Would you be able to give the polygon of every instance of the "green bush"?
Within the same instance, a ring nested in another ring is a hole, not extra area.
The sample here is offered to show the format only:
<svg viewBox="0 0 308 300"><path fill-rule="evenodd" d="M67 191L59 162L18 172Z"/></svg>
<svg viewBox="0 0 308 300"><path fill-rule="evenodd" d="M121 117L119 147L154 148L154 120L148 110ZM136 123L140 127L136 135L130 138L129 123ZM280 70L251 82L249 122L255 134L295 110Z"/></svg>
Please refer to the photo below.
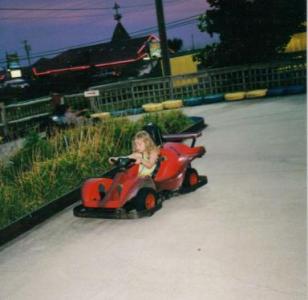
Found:
<svg viewBox="0 0 308 300"><path fill-rule="evenodd" d="M174 111L156 113L154 114L147 114L142 118L140 122L143 124L146 124L151 122L157 124L161 129L163 133L173 133L178 132L191 125L192 125L192 123L191 119L187 118L181 111L177 110L172 110Z"/></svg>
<svg viewBox="0 0 308 300"><path fill-rule="evenodd" d="M142 119L133 122L125 118L111 119L95 125L75 128L59 132L49 139L43 139L36 133L31 132L26 138L22 149L10 158L10 162L6 164L0 162L0 228L4 227L27 214L56 199L81 185L85 178L99 176L109 168L108 157L129 154L131 150L131 142L134 135L146 123L153 122L160 126L164 134L178 132L188 127L191 121L179 111L171 111L162 113L145 115Z"/></svg>

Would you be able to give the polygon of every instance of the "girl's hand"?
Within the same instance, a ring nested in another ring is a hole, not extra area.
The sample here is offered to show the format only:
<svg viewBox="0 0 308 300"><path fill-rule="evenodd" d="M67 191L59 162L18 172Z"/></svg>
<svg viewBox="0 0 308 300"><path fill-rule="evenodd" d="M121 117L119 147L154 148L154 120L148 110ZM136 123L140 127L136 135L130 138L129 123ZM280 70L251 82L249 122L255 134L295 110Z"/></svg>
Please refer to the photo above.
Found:
<svg viewBox="0 0 308 300"><path fill-rule="evenodd" d="M137 164L140 164L140 162L142 158L142 154L140 153L134 152L136 153L132 153L132 154L128 156L131 158L135 159Z"/></svg>
<svg viewBox="0 0 308 300"><path fill-rule="evenodd" d="M134 163L138 164L141 164L142 162L142 158L136 158L136 162Z"/></svg>
<svg viewBox="0 0 308 300"><path fill-rule="evenodd" d="M114 164L114 161L118 160L117 159L117 157L110 157L108 160L108 161L110 164Z"/></svg>

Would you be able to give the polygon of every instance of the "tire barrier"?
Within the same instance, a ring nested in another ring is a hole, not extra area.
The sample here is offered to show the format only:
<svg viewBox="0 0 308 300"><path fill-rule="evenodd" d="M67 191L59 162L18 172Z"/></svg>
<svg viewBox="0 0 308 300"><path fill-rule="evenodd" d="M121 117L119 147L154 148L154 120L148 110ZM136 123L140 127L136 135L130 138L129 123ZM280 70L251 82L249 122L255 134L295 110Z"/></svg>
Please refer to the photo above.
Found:
<svg viewBox="0 0 308 300"><path fill-rule="evenodd" d="M93 119L97 119L104 120L110 117L110 113L108 112L103 112L99 113L95 113L90 115L91 118Z"/></svg>
<svg viewBox="0 0 308 300"><path fill-rule="evenodd" d="M255 98L261 98L266 96L267 95L267 91L269 90L266 89L261 89L257 90L253 90L246 92L246 98L250 99Z"/></svg>
<svg viewBox="0 0 308 300"><path fill-rule="evenodd" d="M203 97L190 97L192 98L184 99L183 102L184 106L195 106L203 104Z"/></svg>
<svg viewBox="0 0 308 300"><path fill-rule="evenodd" d="M183 101L181 100L168 100L163 102L162 101L163 108L166 109L172 109L181 108L183 105Z"/></svg>
<svg viewBox="0 0 308 300"><path fill-rule="evenodd" d="M214 94L212 95L208 95L203 97L202 104L209 104L221 102L225 100L224 98L224 94Z"/></svg>
<svg viewBox="0 0 308 300"><path fill-rule="evenodd" d="M128 116L129 115L135 115L143 113L144 111L142 107L138 108L131 108L127 109Z"/></svg>
<svg viewBox="0 0 308 300"><path fill-rule="evenodd" d="M225 100L228 101L236 101L243 100L245 98L245 94L247 93L243 92L234 92L232 93L226 93L224 96Z"/></svg>
<svg viewBox="0 0 308 300"><path fill-rule="evenodd" d="M280 96L284 95L285 93L285 88L281 87L275 87L277 88L272 88L268 89L267 96L271 97Z"/></svg>
<svg viewBox="0 0 308 300"><path fill-rule="evenodd" d="M291 95L305 93L306 91L306 87L303 85L294 85L286 87L284 92L286 93L284 94Z"/></svg>
<svg viewBox="0 0 308 300"><path fill-rule="evenodd" d="M110 114L112 115L110 116L117 117L122 117L127 115L128 114L127 110L120 110L116 111L112 111Z"/></svg>
<svg viewBox="0 0 308 300"><path fill-rule="evenodd" d="M204 104L208 104L217 103L225 101L237 101L245 99L261 98L266 96L271 97L286 95L300 94L306 92L306 85L291 85L293 86L281 87L277 87L266 89L262 89L252 90L245 92L244 91L228 93L222 94L224 93L201 96L197 96L189 98L182 100L178 99L172 100L167 100L161 103L150 103L142 105L142 107L138 108L131 108L124 110L114 111L110 113L106 112L91 114L91 118L95 119L99 119L103 120L111 116L117 117L129 115L133 115L140 114L144 112L156 112L161 111L165 109L175 109L180 108L184 106L196 106Z"/></svg>
<svg viewBox="0 0 308 300"><path fill-rule="evenodd" d="M162 103L150 103L142 105L142 109L143 108L145 112L154 112L163 110L164 108Z"/></svg>

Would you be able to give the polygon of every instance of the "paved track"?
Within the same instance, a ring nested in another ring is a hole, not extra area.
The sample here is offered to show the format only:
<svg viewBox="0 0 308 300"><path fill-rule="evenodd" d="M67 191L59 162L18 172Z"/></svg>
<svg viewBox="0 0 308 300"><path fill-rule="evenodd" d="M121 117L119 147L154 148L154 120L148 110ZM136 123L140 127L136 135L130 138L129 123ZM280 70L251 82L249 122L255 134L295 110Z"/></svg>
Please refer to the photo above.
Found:
<svg viewBox="0 0 308 300"><path fill-rule="evenodd" d="M216 104L184 109L188 114L204 116L209 125L199 143L204 144L208 151L204 159L196 161L195 166L203 174L208 174L209 184L193 193L173 198L165 202L163 208L152 217L136 220L110 220L80 219L72 216L72 206L0 249L0 300L38 300L86 299L96 300L115 299L154 299L261 300L273 299L282 300L306 300L306 94L298 96Z"/></svg>

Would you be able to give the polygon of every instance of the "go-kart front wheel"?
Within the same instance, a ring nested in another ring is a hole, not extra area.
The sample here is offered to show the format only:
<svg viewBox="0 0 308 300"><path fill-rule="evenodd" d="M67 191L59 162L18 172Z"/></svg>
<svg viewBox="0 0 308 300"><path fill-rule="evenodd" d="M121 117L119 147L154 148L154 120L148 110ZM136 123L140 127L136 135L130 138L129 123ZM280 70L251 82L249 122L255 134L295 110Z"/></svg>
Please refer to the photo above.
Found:
<svg viewBox="0 0 308 300"><path fill-rule="evenodd" d="M153 210L157 207L158 203L158 196L155 190L151 188L142 188L138 193L134 199L133 202L134 208L135 208L137 212L139 212L147 210Z"/></svg>
<svg viewBox="0 0 308 300"><path fill-rule="evenodd" d="M183 187L186 188L190 188L198 184L199 180L199 176L198 172L194 169L192 168L188 168L190 169L187 169L183 183Z"/></svg>
<svg viewBox="0 0 308 300"><path fill-rule="evenodd" d="M207 184L208 182L207 176L203 176L199 175L197 171L195 169L191 168L188 168L186 172L182 186L180 190L180 193L186 193L191 192L202 186Z"/></svg>

